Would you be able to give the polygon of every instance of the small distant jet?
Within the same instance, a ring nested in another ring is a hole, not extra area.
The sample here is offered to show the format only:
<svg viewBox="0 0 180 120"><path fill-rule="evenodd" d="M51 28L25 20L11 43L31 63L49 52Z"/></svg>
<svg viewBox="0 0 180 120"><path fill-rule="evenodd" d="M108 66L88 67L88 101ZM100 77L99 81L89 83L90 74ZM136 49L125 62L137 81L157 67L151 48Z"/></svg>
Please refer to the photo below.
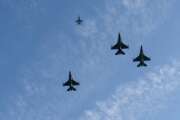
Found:
<svg viewBox="0 0 180 120"><path fill-rule="evenodd" d="M69 72L69 77L68 82L67 80L64 84L63 82L63 86L68 86L70 87L66 90L69 91L76 91L76 87L75 89L74 86L81 85L73 79L72 76L71 72Z"/></svg>
<svg viewBox="0 0 180 120"><path fill-rule="evenodd" d="M147 65L147 64L143 62L145 61L150 61L151 59L152 58L148 57L144 54L142 44L141 46L139 56L137 56L134 60L133 58L133 62L140 62L137 66L137 67L141 67L142 66L146 67Z"/></svg>
<svg viewBox="0 0 180 120"><path fill-rule="evenodd" d="M120 32L118 35L118 39L116 44L111 47L112 50L118 50L115 54L115 55L119 55L120 54L125 55L125 54L122 50L122 49L126 49L130 47L129 46L122 42Z"/></svg>
<svg viewBox="0 0 180 120"><path fill-rule="evenodd" d="M75 22L79 25L83 22L83 21L80 17L79 15L78 18Z"/></svg>

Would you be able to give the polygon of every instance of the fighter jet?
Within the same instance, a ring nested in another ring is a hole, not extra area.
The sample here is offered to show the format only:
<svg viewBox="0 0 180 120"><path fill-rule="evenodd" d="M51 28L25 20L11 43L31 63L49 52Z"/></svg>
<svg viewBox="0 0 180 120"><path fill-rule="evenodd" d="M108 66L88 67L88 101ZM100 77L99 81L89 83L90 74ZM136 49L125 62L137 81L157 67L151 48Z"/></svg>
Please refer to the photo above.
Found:
<svg viewBox="0 0 180 120"><path fill-rule="evenodd" d="M69 91L76 91L76 87L75 89L74 86L81 85L73 79L72 76L71 72L69 72L69 77L68 82L67 80L64 84L63 82L63 86L68 86L70 87L66 90Z"/></svg>
<svg viewBox="0 0 180 120"><path fill-rule="evenodd" d="M151 59L152 58L148 57L144 54L142 45L141 44L140 52L138 56L134 59L133 58L133 62L139 62L139 65L138 63L137 67L141 67L142 66L146 67L147 65L147 64L143 62L145 61L150 61Z"/></svg>
<svg viewBox="0 0 180 120"><path fill-rule="evenodd" d="M126 49L130 47L129 46L122 42L120 32L118 35L118 39L116 44L111 47L112 50L118 50L115 54L115 55L119 55L120 54L125 55L125 54L122 50L122 49Z"/></svg>
<svg viewBox="0 0 180 120"><path fill-rule="evenodd" d="M75 22L79 25L83 22L83 21L80 17L79 15L78 18Z"/></svg>

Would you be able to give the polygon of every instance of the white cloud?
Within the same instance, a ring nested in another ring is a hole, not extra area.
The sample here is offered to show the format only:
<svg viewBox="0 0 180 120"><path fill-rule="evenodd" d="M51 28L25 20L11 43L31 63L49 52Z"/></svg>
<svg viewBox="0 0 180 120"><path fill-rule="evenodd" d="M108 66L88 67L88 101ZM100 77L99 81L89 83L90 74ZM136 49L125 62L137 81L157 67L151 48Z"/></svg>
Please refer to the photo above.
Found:
<svg viewBox="0 0 180 120"><path fill-rule="evenodd" d="M117 0L113 0L115 1L108 1L107 4L107 9L105 14L107 22L107 27L111 32L114 28L115 29L118 31L126 31L128 28L129 32L128 34L135 34L146 35L150 32L154 30L158 25L163 23L165 20L164 18L168 17L170 10L172 10L168 8L172 7L174 1L162 0L156 1L158 0L121 0L123 1Z"/></svg>
<svg viewBox="0 0 180 120"><path fill-rule="evenodd" d="M156 112L163 107L163 103L165 103L171 95L171 93L178 89L180 84L180 63L176 62L171 65L165 65L162 67L152 72L147 73L145 77L140 79L139 80L132 83L128 83L128 84L124 86L120 86L112 96L106 100L105 101L97 102L97 107L92 110L86 110L84 115L79 119L84 120L137 120L141 118L144 114L148 115L152 114Z"/></svg>
<svg viewBox="0 0 180 120"><path fill-rule="evenodd" d="M122 0L123 5L127 7L127 9L134 9L143 8L147 2L147 0Z"/></svg>
<svg viewBox="0 0 180 120"><path fill-rule="evenodd" d="M97 10L98 15L96 15L96 21L92 20L87 20L85 25L83 29L81 29L80 33L81 35L86 37L93 36L98 36L103 35L108 36L108 35L112 36L114 34L118 34L116 33L121 32L124 34L128 35L129 39L133 41L139 42L143 42L144 38L144 37L148 36L151 32L155 31L161 24L163 24L170 15L172 6L173 6L175 0L170 1L166 0L158 0L160 1L154 0L108 0L105 2L106 6L104 10Z"/></svg>

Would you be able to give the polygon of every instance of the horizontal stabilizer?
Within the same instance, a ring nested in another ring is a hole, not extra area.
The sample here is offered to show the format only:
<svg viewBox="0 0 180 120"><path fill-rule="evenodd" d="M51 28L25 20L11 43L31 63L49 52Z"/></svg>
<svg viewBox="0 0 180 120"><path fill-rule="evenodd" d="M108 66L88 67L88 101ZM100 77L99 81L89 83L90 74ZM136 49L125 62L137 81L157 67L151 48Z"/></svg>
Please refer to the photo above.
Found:
<svg viewBox="0 0 180 120"><path fill-rule="evenodd" d="M115 55L119 55L120 54L125 55L125 54L120 48L115 54Z"/></svg>
<svg viewBox="0 0 180 120"><path fill-rule="evenodd" d="M139 67L144 66L145 67L148 65L144 63L140 63L136 66Z"/></svg>
<svg viewBox="0 0 180 120"><path fill-rule="evenodd" d="M73 87L70 87L66 90L69 91L75 91L77 90Z"/></svg>

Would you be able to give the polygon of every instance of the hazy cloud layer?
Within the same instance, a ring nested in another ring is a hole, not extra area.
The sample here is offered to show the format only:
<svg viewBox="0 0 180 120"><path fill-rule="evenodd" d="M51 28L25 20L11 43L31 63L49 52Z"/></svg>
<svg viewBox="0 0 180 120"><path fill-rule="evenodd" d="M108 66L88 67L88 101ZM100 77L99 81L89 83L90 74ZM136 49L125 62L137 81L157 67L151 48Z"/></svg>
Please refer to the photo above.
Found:
<svg viewBox="0 0 180 120"><path fill-rule="evenodd" d="M162 0L156 1L158 0L115 0L113 1L107 1L105 14L104 15L104 20L106 21L106 25L109 33L110 32L111 33L115 31L119 31L126 32L126 34L133 37L130 38L135 38L132 40L140 41L137 39L142 39L143 37L148 35L149 33L153 31L169 17L171 12L171 8L173 5L174 1Z"/></svg>
<svg viewBox="0 0 180 120"><path fill-rule="evenodd" d="M79 30L78 28L78 32L83 36L86 37L97 35L96 36L107 36L111 36L120 32L135 44L142 44L146 38L150 33L155 31L158 27L164 23L168 17L170 17L172 11L171 10L176 0L168 1L170 0L158 0L160 1L154 0L109 0L105 1L105 10L99 9L97 7L97 12L96 21L95 19L91 20L85 20L85 25ZM99 38L95 39L98 40Z"/></svg>
<svg viewBox="0 0 180 120"><path fill-rule="evenodd" d="M180 82L179 77L180 79L180 64L176 62L171 65L165 65L158 69L152 72L147 73L144 77L135 82L131 83L128 83L128 84L124 86L120 86L112 96L108 99L104 101L98 102L97 103L97 107L92 110L87 110L81 120L138 120L143 117L145 113L146 115L146 120L148 119L148 115L152 115L159 111L159 109L163 107L164 103L168 100L169 97L173 97L170 94L179 88Z"/></svg>

